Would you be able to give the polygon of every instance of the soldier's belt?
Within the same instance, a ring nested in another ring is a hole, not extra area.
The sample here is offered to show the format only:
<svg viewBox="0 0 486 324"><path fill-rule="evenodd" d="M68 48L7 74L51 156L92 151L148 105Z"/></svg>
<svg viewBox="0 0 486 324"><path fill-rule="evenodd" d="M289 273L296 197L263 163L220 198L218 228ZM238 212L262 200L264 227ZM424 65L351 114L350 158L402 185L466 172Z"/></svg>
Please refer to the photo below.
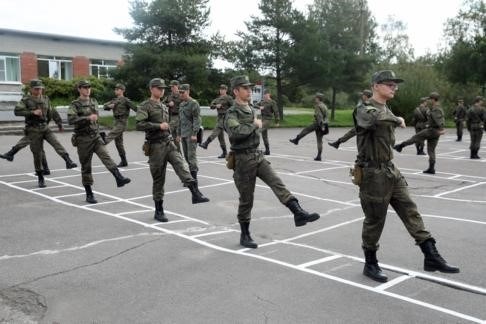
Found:
<svg viewBox="0 0 486 324"><path fill-rule="evenodd" d="M41 128L47 126L47 124L45 123L26 123L26 126L29 127L36 127Z"/></svg>
<svg viewBox="0 0 486 324"><path fill-rule="evenodd" d="M262 153L262 150L256 149L244 149L242 150L233 150L236 155L241 154L245 154L258 153Z"/></svg>
<svg viewBox="0 0 486 324"><path fill-rule="evenodd" d="M361 166L367 168L376 168L386 166L391 166L394 164L390 161L381 162L375 161L365 161L367 162L362 162L358 164Z"/></svg>

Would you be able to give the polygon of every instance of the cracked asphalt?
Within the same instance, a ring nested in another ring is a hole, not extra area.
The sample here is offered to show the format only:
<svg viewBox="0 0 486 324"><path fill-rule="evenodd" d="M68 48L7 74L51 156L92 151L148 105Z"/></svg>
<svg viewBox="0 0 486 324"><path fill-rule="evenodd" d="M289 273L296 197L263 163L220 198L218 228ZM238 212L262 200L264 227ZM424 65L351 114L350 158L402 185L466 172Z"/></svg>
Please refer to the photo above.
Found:
<svg viewBox="0 0 486 324"><path fill-rule="evenodd" d="M65 170L63 160L46 144L47 155L52 174L47 177L47 188L39 190L36 186L31 152L27 148L18 153L13 162L0 161L0 323L406 323L466 323L486 321L486 295L479 292L486 287L486 220L484 216L486 201L486 163L467 159L467 142L456 143L452 129L438 144L437 176L425 176L420 172L427 167L426 157L417 157L412 146L395 155L395 162L404 174L426 224L438 241L438 248L448 261L461 267L461 274L423 273L421 254L394 213L390 211L382 238L378 259L388 267L387 273L397 284L385 288L363 277L360 244L362 214L356 187L350 184L348 169L356 157L353 139L337 150L325 144L322 163L312 161L315 154L315 138L311 133L297 147L287 142L299 129L272 129L270 133L271 155L269 160L291 191L297 195L304 208L322 214L320 221L295 229L290 213L260 181L257 186L251 231L254 238L261 246L255 251L245 251L238 245L239 227L236 220L237 194L230 173L216 156L220 153L217 141L211 143L208 150L198 149L201 191L212 200L208 204L191 205L189 192L183 188L173 172L168 172L165 202L169 223L159 224L152 219L151 178L141 148L144 134L131 131L124 136L130 165L121 172L133 180L129 185L118 189L111 175L102 167L94 168L94 190L100 204L87 207L81 189L79 170ZM21 137L1 136L0 152L6 152ZM70 144L70 133L57 135L77 163L77 153ZM397 141L412 135L412 129L397 130ZM327 139L337 139L347 129L332 129ZM109 144L109 150L116 163L118 159L114 145ZM470 285L473 289L469 291L456 283ZM417 279L414 274L434 276ZM403 268L412 273L403 278ZM101 165L95 157L92 164ZM450 280L455 288L447 287Z"/></svg>

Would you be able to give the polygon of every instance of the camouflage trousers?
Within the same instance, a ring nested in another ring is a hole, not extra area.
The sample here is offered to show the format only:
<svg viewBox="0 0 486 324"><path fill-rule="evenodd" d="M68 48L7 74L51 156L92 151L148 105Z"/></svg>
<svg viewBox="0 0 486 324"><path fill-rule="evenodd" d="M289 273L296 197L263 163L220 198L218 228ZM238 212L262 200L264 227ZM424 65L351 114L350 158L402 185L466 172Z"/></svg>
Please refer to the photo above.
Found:
<svg viewBox="0 0 486 324"><path fill-rule="evenodd" d="M323 138L324 134L317 122L313 122L312 124L306 127L297 135L297 139L299 140L307 135L312 132L315 132L316 136L318 152L322 152L323 144Z"/></svg>
<svg viewBox="0 0 486 324"><path fill-rule="evenodd" d="M170 120L169 124L170 132L172 136L174 139L180 134L179 125L179 116L177 115L170 115ZM181 152L180 142L174 142L178 151Z"/></svg>
<svg viewBox="0 0 486 324"><path fill-rule="evenodd" d="M416 143L420 144L427 140L427 153L429 157L429 162L435 163L436 159L435 150L438 144L439 139L440 135L437 129L431 128L426 128L413 136L409 139L401 143L403 147Z"/></svg>
<svg viewBox="0 0 486 324"><path fill-rule="evenodd" d="M183 154L185 159L188 164L190 172L191 171L198 171L198 164L196 152L197 144L194 140L193 142L190 137L184 137L180 139L182 140L181 141L183 152Z"/></svg>
<svg viewBox="0 0 486 324"><path fill-rule="evenodd" d="M115 141L115 145L120 156L126 156L126 152L124 147L123 134L126 131L127 127L127 122L128 122L127 118L115 118L113 127L112 129L106 137L106 142L107 144L113 140Z"/></svg>
<svg viewBox="0 0 486 324"><path fill-rule="evenodd" d="M19 151L27 146L31 144L31 142L28 136L26 135L25 135L14 145L14 149L17 151ZM42 154L43 168L45 164L46 166L47 164L47 162L45 152L43 148L42 150Z"/></svg>
<svg viewBox="0 0 486 324"><path fill-rule="evenodd" d="M477 129L472 129L469 131L470 135L471 142L470 143L470 150L479 150L480 148L480 144L482 139L483 133L483 129L481 128Z"/></svg>
<svg viewBox="0 0 486 324"><path fill-rule="evenodd" d="M253 206L256 181L257 177L261 179L264 183L268 185L282 204L286 204L290 200L295 198L288 190L280 178L276 174L271 167L270 163L264 157L261 151L252 150L254 151L235 153L235 165L233 177L237 189L239 193L239 202L237 218L239 222L249 222L251 218L251 211Z"/></svg>
<svg viewBox="0 0 486 324"><path fill-rule="evenodd" d="M379 240L383 230L387 213L387 210L390 204L405 226L410 235L414 238L417 244L419 244L430 238L431 234L426 230L421 216L417 210L417 206L410 198L407 187L407 182L398 169L390 162L363 168L363 178L360 187L359 195L362 208L365 215L362 230L362 245L364 249L371 250L377 250L379 246Z"/></svg>
<svg viewBox="0 0 486 324"><path fill-rule="evenodd" d="M424 141L422 140L423 141L416 142L415 145L418 151L423 150L424 146ZM415 126L415 133L417 134L421 132L421 131L425 129L425 127L424 126L420 127Z"/></svg>
<svg viewBox="0 0 486 324"><path fill-rule="evenodd" d="M353 127L341 137L338 139L340 143L344 143L346 142L353 137L356 136L356 129Z"/></svg>
<svg viewBox="0 0 486 324"><path fill-rule="evenodd" d="M77 145L77 151L81 165L82 185L93 185L94 181L92 175L92 159L94 152L109 171L116 170L117 166L111 158L108 153L105 147L99 134L94 134L92 135L76 135L75 138Z"/></svg>
<svg viewBox="0 0 486 324"><path fill-rule="evenodd" d="M457 136L458 138L462 138L463 134L464 124L464 120L461 120L459 119L455 121Z"/></svg>
<svg viewBox="0 0 486 324"><path fill-rule="evenodd" d="M208 138L209 142L213 141L217 136L220 144L220 147L224 150L226 150L226 144L224 136L224 116L226 115L218 115L217 122L217 124Z"/></svg>
<svg viewBox="0 0 486 324"><path fill-rule="evenodd" d="M184 184L188 184L194 181L190 174L184 161L176 146L173 141L167 141L169 140L158 143L150 144L150 151L149 160L150 170L153 181L152 193L154 201L163 200L167 163L171 164L176 174Z"/></svg>
<svg viewBox="0 0 486 324"><path fill-rule="evenodd" d="M33 153L35 172L42 171L42 161L45 157L45 153L43 147L43 141L46 141L53 147L57 154L63 157L67 154L67 152L57 139L52 131L46 126L42 127L26 127L26 134L30 142L30 148Z"/></svg>
<svg viewBox="0 0 486 324"><path fill-rule="evenodd" d="M262 124L261 133L263 142L265 147L268 148L269 146L268 134L268 130L270 127L272 123L272 119L262 119Z"/></svg>

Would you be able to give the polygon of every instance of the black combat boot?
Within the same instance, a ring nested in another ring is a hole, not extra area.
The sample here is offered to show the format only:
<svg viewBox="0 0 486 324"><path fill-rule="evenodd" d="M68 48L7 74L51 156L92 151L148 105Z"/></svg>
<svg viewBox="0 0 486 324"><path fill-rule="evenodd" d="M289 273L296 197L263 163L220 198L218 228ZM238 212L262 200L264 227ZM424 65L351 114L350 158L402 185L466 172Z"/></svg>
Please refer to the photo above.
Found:
<svg viewBox="0 0 486 324"><path fill-rule="evenodd" d="M42 157L42 166L43 170L42 171L43 175L49 175L51 174L46 158L45 154L43 154Z"/></svg>
<svg viewBox="0 0 486 324"><path fill-rule="evenodd" d="M475 155L475 151L476 150L472 149L469 151L471 152L470 155L470 159L476 159Z"/></svg>
<svg viewBox="0 0 486 324"><path fill-rule="evenodd" d="M378 264L378 261L376 257L376 250L370 250L364 249L365 259L365 266L364 264L363 274L368 277L375 281L382 282L387 282L388 278L382 271Z"/></svg>
<svg viewBox="0 0 486 324"><path fill-rule="evenodd" d="M460 269L457 267L449 265L447 263L442 257L439 253L435 245L436 241L432 238L430 238L425 241L419 245L421 250L425 256L424 263L424 270L433 272L434 271L438 271L446 273L459 273Z"/></svg>
<svg viewBox="0 0 486 324"><path fill-rule="evenodd" d="M297 136L293 139L289 139L290 142L296 145L298 145L300 139L299 136Z"/></svg>
<svg viewBox="0 0 486 324"><path fill-rule="evenodd" d="M36 171L36 174L38 178L38 187L40 188L44 188L46 187L44 178L42 170L40 171Z"/></svg>
<svg viewBox="0 0 486 324"><path fill-rule="evenodd" d="M193 204L209 202L209 199L206 197L199 191L198 186L196 181L192 182L190 182L187 186L190 191L192 195L192 202Z"/></svg>
<svg viewBox="0 0 486 324"><path fill-rule="evenodd" d="M420 145L419 148L417 155L427 155L424 151L424 146L422 145Z"/></svg>
<svg viewBox="0 0 486 324"><path fill-rule="evenodd" d="M398 145L394 145L393 148L394 149L398 152L402 152L402 150L404 146L401 144L396 144Z"/></svg>
<svg viewBox="0 0 486 324"><path fill-rule="evenodd" d="M128 166L128 161L127 163L126 155L124 154L120 154L121 162L116 166L119 167L124 167Z"/></svg>
<svg viewBox="0 0 486 324"><path fill-rule="evenodd" d="M248 222L240 222L241 232L240 241L240 245L241 245L247 248L252 248L254 249L258 247L257 243L253 241L252 237L250 236L249 227L250 223Z"/></svg>
<svg viewBox="0 0 486 324"><path fill-rule="evenodd" d="M341 143L339 139L334 142L328 142L328 146L329 145L335 148L336 149L338 149Z"/></svg>
<svg viewBox="0 0 486 324"><path fill-rule="evenodd" d="M210 144L211 141L208 137L204 142L199 144L200 147L204 149L207 149L209 144Z"/></svg>
<svg viewBox="0 0 486 324"><path fill-rule="evenodd" d="M462 141L462 135L458 135L456 142L457 141L458 142Z"/></svg>
<svg viewBox="0 0 486 324"><path fill-rule="evenodd" d="M265 148L264 155L270 155L270 152L269 145L265 145Z"/></svg>
<svg viewBox="0 0 486 324"><path fill-rule="evenodd" d="M435 174L435 162L430 162L429 160L429 165L428 169L424 170L423 173L430 174Z"/></svg>
<svg viewBox="0 0 486 324"><path fill-rule="evenodd" d="M127 184L131 182L131 179L123 177L123 175L119 172L118 168L113 169L115 170L110 170L111 172L114 176L116 180L117 187L122 187L126 184Z"/></svg>
<svg viewBox="0 0 486 324"><path fill-rule="evenodd" d="M106 139L106 135L107 136L105 132L99 132L99 134L104 145L107 145L108 143Z"/></svg>
<svg viewBox="0 0 486 324"><path fill-rule="evenodd" d="M77 164L72 161L67 153L66 153L62 155L62 158L65 160L66 164L66 169L70 169L78 167L77 166Z"/></svg>
<svg viewBox="0 0 486 324"><path fill-rule="evenodd" d="M155 206L155 208L154 219L159 221L162 222L168 222L168 218L165 215L163 208L163 200L156 200L155 202L154 200Z"/></svg>
<svg viewBox="0 0 486 324"><path fill-rule="evenodd" d="M86 202L93 204L96 204L97 202L97 200L95 198L91 188L91 185L84 185L85 190L86 194Z"/></svg>
<svg viewBox="0 0 486 324"><path fill-rule="evenodd" d="M322 151L318 151L318 152L315 158L313 159L316 161L321 161L322 159L321 154L322 156Z"/></svg>
<svg viewBox="0 0 486 324"><path fill-rule="evenodd" d="M222 151L222 154L217 157L218 158L226 158L227 152L227 151L226 147L221 147Z"/></svg>
<svg viewBox="0 0 486 324"><path fill-rule="evenodd" d="M312 222L320 218L320 215L316 213L312 213L310 214L306 211L302 209L298 202L298 200L294 198L290 200L286 203L286 207L289 208L294 215L294 218L295 226L302 226L306 225L307 222Z"/></svg>
<svg viewBox="0 0 486 324"><path fill-rule="evenodd" d="M1 158L5 159L9 161L13 161L14 157L14 155L20 150L14 146L14 147L11 148L11 150L4 154L0 154L0 158Z"/></svg>
<svg viewBox="0 0 486 324"><path fill-rule="evenodd" d="M480 156L478 154L479 149L475 149L473 150L472 151L472 159L480 159Z"/></svg>

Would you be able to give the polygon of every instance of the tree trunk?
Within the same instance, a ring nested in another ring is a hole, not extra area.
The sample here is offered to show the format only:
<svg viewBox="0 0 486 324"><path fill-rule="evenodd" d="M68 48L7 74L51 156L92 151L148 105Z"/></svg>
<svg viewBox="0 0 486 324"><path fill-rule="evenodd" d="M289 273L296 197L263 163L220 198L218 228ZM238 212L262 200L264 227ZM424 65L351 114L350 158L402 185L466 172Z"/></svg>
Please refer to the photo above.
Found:
<svg viewBox="0 0 486 324"><path fill-rule="evenodd" d="M335 119L335 112L336 96L336 92L337 92L335 87L332 87L332 94L331 111L331 121L334 121Z"/></svg>
<svg viewBox="0 0 486 324"><path fill-rule="evenodd" d="M278 28L276 31L276 51L275 62L276 72L277 94L277 104L281 121L283 121L284 120L283 109L282 86L281 66L280 45L280 31Z"/></svg>

